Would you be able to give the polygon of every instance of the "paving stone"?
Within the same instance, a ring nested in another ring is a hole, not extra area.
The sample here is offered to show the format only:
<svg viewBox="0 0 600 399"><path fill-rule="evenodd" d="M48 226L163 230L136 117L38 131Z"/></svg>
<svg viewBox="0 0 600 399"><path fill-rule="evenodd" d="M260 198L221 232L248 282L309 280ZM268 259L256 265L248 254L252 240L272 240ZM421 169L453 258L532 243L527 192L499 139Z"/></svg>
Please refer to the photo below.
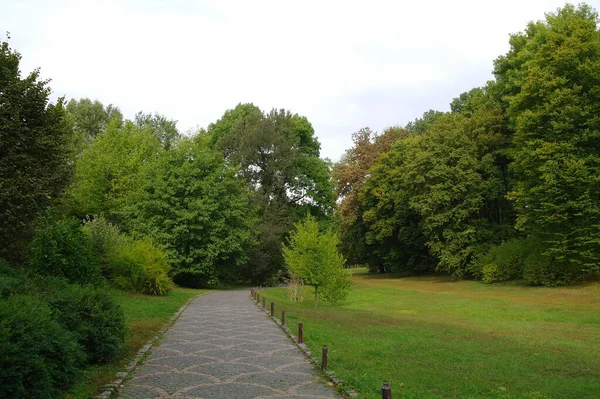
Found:
<svg viewBox="0 0 600 399"><path fill-rule="evenodd" d="M249 299L247 291L224 291L205 295L193 300L169 330L160 344L149 352L145 362L134 371L131 379L125 382L119 393L118 399L144 399L148 398L173 399L244 399L275 398L311 399L340 398L315 371L306 358L273 321Z"/></svg>

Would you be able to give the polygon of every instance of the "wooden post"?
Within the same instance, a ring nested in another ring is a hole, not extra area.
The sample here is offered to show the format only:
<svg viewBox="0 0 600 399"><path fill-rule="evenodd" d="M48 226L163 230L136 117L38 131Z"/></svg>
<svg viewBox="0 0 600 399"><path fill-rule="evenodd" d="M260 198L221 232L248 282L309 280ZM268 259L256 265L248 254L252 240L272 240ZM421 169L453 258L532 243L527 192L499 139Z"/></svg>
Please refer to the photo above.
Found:
<svg viewBox="0 0 600 399"><path fill-rule="evenodd" d="M384 383L381 389L382 395L382 399L392 399L392 395L391 388L388 383Z"/></svg>
<svg viewBox="0 0 600 399"><path fill-rule="evenodd" d="M266 310L266 299L263 295L262 302L263 309L264 307Z"/></svg>
<svg viewBox="0 0 600 399"><path fill-rule="evenodd" d="M282 310L281 321L282 325L285 325L285 317L286 311L284 310Z"/></svg>
<svg viewBox="0 0 600 399"><path fill-rule="evenodd" d="M301 344L303 343L303 324L304 323L300 322L298 324L298 343Z"/></svg>
<svg viewBox="0 0 600 399"><path fill-rule="evenodd" d="M260 301L260 294L257 293L256 300L257 305Z"/></svg>
<svg viewBox="0 0 600 399"><path fill-rule="evenodd" d="M272 317L274 316L275 308L275 303L273 302L271 302L271 308L270 313Z"/></svg>
<svg viewBox="0 0 600 399"><path fill-rule="evenodd" d="M322 351L322 361L321 368L324 372L327 368L328 352L328 350L327 345L324 345Z"/></svg>

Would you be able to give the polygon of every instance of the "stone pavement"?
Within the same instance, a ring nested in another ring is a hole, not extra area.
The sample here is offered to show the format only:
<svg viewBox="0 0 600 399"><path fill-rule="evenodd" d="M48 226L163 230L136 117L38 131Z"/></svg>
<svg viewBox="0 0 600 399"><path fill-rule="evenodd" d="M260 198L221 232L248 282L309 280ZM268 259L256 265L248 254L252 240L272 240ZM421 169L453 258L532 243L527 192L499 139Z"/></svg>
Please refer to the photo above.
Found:
<svg viewBox="0 0 600 399"><path fill-rule="evenodd" d="M342 398L332 388L325 385L325 380L318 376L304 355L272 320L249 299L248 291L218 291L194 299L166 334L164 339L151 352L145 362L134 371L133 378L125 382L119 393L119 399L171 398L184 399L198 398L209 399L275 399L294 398L301 399Z"/></svg>

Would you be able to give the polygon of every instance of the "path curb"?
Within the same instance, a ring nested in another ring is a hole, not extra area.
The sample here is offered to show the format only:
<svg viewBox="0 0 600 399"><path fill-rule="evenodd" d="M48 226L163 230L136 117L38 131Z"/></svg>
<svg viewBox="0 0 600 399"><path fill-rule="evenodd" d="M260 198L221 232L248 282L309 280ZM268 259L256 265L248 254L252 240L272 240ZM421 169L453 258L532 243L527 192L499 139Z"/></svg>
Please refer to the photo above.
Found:
<svg viewBox="0 0 600 399"><path fill-rule="evenodd" d="M297 336L293 334L291 330L286 325L282 325L280 320L275 316L271 316L270 310L262 306L262 304L255 302L250 295L250 300L271 319L276 323L293 342L305 355L317 371L319 371L319 360L312 352L305 343L301 344L297 342ZM328 370L322 373L335 387L337 391L347 398L355 398L359 397L358 393L351 390L346 390L340 385L342 380L336 377L333 371Z"/></svg>
<svg viewBox="0 0 600 399"><path fill-rule="evenodd" d="M168 331L179 317L192 301L201 296L208 294L213 291L209 291L197 295L191 298L175 312L171 318L166 322L164 327L140 349L125 369L116 373L116 379L105 385L102 389L101 393L94 397L97 399L108 399L117 394L125 379L127 379L131 373L141 362L151 348L157 344L161 337L163 335Z"/></svg>

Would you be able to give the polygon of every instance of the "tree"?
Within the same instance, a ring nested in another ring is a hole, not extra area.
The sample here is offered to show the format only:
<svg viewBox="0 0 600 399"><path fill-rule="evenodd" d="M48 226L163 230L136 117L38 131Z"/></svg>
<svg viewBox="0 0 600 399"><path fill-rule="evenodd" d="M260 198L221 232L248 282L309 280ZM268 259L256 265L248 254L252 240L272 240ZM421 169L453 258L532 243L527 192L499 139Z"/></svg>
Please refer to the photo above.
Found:
<svg viewBox="0 0 600 399"><path fill-rule="evenodd" d="M123 122L123 116L119 108L112 105L105 106L98 100L93 101L88 98L82 98L78 100L71 99L66 106L76 137L80 139L82 143L81 150L89 144L111 124L115 124L120 127Z"/></svg>
<svg viewBox="0 0 600 399"><path fill-rule="evenodd" d="M140 171L144 164L155 162L162 149L159 140L148 130L141 130L131 122L127 122L124 126L120 127L118 123L109 124L105 132L96 137L92 144L84 150L76 162L74 179L69 191L74 212L80 216L99 214L105 214L111 222L122 225L123 219L121 215L131 198L131 194L140 184Z"/></svg>
<svg viewBox="0 0 600 399"><path fill-rule="evenodd" d="M212 147L220 151L228 164L232 166L240 166L239 174L247 183L253 194L253 201L257 206L260 220L259 231L259 243L254 253L250 257L249 277L256 282L264 282L277 276L284 268L281 250L283 241L296 220L309 212L321 218L326 218L333 213L335 197L327 163L319 158L320 145L314 135L314 130L306 118L283 110L274 110L265 114L257 107L251 104L239 104L236 108L226 111L222 118L209 126L207 131Z"/></svg>
<svg viewBox="0 0 600 399"><path fill-rule="evenodd" d="M19 66L21 55L9 47L8 42L2 41L0 45L0 214L0 257L16 261L23 261L25 249L32 236L36 214L54 203L68 184L71 174L71 131L65 117L64 100L60 99L54 104L49 103L50 88L47 80L39 80L40 71L36 69L25 78L21 77Z"/></svg>
<svg viewBox="0 0 600 399"><path fill-rule="evenodd" d="M588 5L583 4L576 7L569 5L545 16L547 20L529 24L524 32L513 35L510 40L511 51L495 60L495 74L504 96L508 118L514 133L514 162L512 166L517 181L511 195L518 213L517 226L530 236L540 239L544 246L543 255L546 259L541 270L529 270L529 275L547 275L543 278L530 278L531 283L549 285L562 284L585 277L600 270L598 259L600 252L600 158L600 45L600 33L598 29L598 14Z"/></svg>
<svg viewBox="0 0 600 399"><path fill-rule="evenodd" d="M314 306L317 307L320 293L325 301L336 302L343 299L349 292L351 281L343 268L345 260L338 250L339 239L336 234L330 231L323 232L319 230L319 225L316 219L309 215L302 221L295 224L296 231L291 234L288 245L284 247L283 251L285 262L289 270L290 275L295 278L301 278L306 285L314 286Z"/></svg>
<svg viewBox="0 0 600 399"><path fill-rule="evenodd" d="M221 277L231 280L239 279L239 268L246 263L248 253L254 244L256 215L247 186L236 177L236 170L225 165L220 153L209 149L204 136L197 136L191 139L184 138L174 143L170 150L162 152L156 162L146 164L140 174L138 189L131 197L123 212L125 225L128 230L140 235L152 236L165 246L173 271L174 281L182 285L196 287L214 286Z"/></svg>
<svg viewBox="0 0 600 399"><path fill-rule="evenodd" d="M423 133L427 131L430 126L439 118L444 115L444 112L433 110L428 111L424 112L421 118L418 118L413 121L408 123L405 127L405 130L410 133L417 134Z"/></svg>
<svg viewBox="0 0 600 399"><path fill-rule="evenodd" d="M374 133L368 128L361 129L352 135L354 146L345 152L342 158L333 168L332 176L336 184L336 191L341 200L338 208L340 216L341 248L348 261L353 264L363 264L368 263L369 252L365 238L365 229L363 223L358 194L360 190L365 183L372 167L380 156L389 151L394 143L398 140L408 137L408 133L403 129L396 127L386 129L380 136Z"/></svg>
<svg viewBox="0 0 600 399"><path fill-rule="evenodd" d="M167 119L167 118L157 113L151 114L153 113L146 114L140 111L135 116L135 123L138 128L151 130L159 140L163 147L168 150L181 136L177 128L177 121Z"/></svg>

